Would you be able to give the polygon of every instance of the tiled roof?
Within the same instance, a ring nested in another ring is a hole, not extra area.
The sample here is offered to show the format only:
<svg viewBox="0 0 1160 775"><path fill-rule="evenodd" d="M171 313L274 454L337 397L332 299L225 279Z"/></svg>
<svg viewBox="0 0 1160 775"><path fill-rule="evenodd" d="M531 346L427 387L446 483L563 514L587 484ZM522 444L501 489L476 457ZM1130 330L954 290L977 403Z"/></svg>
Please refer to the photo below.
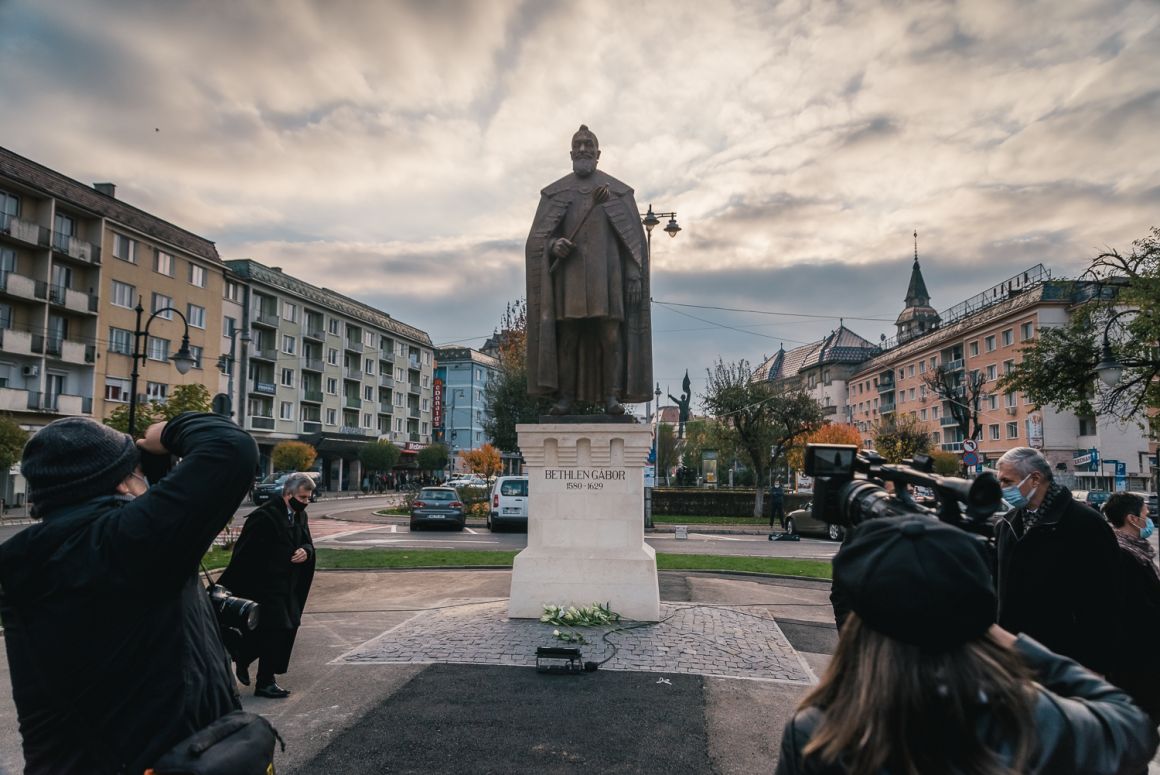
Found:
<svg viewBox="0 0 1160 775"><path fill-rule="evenodd" d="M795 376L804 369L834 363L859 363L878 353L879 348L871 342L858 335L841 324L838 329L832 332L824 339L801 346L788 351L781 349L773 356L765 361L754 373L753 379L768 381L791 378Z"/></svg>

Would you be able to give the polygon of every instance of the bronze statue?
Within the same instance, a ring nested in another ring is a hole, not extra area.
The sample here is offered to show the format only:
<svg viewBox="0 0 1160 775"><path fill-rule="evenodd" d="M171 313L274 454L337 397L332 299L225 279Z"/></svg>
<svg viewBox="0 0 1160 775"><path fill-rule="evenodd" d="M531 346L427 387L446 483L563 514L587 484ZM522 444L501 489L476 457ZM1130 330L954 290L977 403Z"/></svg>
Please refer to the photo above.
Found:
<svg viewBox="0 0 1160 775"><path fill-rule="evenodd" d="M595 169L600 155L597 137L583 124L572 139L573 172L543 189L526 248L527 298L527 363L529 395L554 397L553 415L568 414L577 400L603 404L608 415L624 414L623 402L639 403L652 399L651 324L647 243L631 187Z"/></svg>
<svg viewBox="0 0 1160 775"><path fill-rule="evenodd" d="M682 384L682 395L680 399L674 398L671 393L667 396L679 407L679 420L678 439L684 439L685 425L690 416L691 392L691 383L687 369Z"/></svg>

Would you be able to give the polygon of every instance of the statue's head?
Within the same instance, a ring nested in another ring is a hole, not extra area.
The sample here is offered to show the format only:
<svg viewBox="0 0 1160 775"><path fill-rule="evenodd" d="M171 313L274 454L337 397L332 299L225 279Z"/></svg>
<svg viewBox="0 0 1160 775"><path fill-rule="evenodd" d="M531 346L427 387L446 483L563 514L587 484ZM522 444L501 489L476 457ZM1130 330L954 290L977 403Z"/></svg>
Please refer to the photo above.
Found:
<svg viewBox="0 0 1160 775"><path fill-rule="evenodd" d="M572 138L571 157L575 174L581 177L587 177L595 171L600 154L598 140L586 125L582 125Z"/></svg>

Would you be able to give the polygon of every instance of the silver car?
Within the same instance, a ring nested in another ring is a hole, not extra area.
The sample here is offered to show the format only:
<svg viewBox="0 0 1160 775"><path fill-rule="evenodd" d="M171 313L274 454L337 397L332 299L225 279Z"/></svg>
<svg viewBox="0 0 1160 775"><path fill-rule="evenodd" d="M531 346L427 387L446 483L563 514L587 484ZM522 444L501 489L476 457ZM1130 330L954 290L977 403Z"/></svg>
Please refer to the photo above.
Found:
<svg viewBox="0 0 1160 775"><path fill-rule="evenodd" d="M812 502L807 502L803 508L789 512L786 516L786 532L791 534L814 535L828 538L835 541L841 541L845 534L844 528L839 525L827 523L814 518L811 512Z"/></svg>

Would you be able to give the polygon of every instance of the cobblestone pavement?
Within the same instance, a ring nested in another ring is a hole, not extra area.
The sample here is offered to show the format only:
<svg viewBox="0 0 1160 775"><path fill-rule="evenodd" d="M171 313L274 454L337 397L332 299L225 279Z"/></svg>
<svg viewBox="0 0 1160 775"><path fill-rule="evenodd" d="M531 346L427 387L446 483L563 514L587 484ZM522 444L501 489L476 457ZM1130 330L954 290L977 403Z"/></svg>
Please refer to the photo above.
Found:
<svg viewBox="0 0 1160 775"><path fill-rule="evenodd" d="M599 662L611 656L601 669L686 674L808 684L817 680L807 664L790 644L776 622L756 608L661 603L661 622L654 624L622 623L620 627L591 627L575 628L587 641L579 645L583 660ZM569 645L553 637L553 629L565 629L533 620L507 619L507 601L447 600L441 609L421 612L405 622L339 657L334 663L445 663L535 666L537 647Z"/></svg>

